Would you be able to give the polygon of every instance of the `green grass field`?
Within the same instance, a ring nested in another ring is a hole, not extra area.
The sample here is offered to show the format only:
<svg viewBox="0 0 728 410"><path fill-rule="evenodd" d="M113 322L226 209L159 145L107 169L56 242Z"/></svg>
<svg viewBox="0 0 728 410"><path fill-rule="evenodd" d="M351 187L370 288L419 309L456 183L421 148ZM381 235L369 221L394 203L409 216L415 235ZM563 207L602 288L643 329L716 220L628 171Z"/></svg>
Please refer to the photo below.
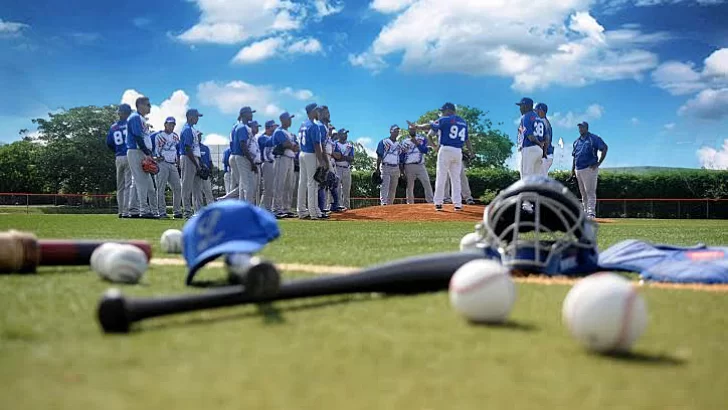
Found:
<svg viewBox="0 0 728 410"><path fill-rule="evenodd" d="M723 409L728 401L728 350L725 346L728 326L728 294L690 290L643 288L651 322L630 357L606 357L588 353L573 341L560 321L561 304L570 287L561 285L518 284L518 298L509 323L502 326L476 326L466 323L450 308L446 292L398 298L380 298L361 295L290 301L265 307L243 306L151 319L137 325L129 335L103 335L94 318L97 299L111 284L102 281L87 267L40 269L36 275L0 275L0 409L325 409L481 409L485 408L540 409ZM439 223L313 222L281 221L282 236L261 254L277 262L328 265L363 266L408 256L456 249L462 235L472 230L472 223ZM155 257L172 257L161 253L158 242L163 229L183 227L180 221L119 220L113 215L0 215L0 230L17 229L35 232L41 238L86 238L145 239L153 242ZM602 249L623 239L638 238L674 244L728 245L728 221L621 220L600 226L599 244ZM201 291L184 287L184 267L151 265L140 285L119 286L128 295L160 295ZM223 278L223 269L207 267L198 275L202 279Z"/></svg>

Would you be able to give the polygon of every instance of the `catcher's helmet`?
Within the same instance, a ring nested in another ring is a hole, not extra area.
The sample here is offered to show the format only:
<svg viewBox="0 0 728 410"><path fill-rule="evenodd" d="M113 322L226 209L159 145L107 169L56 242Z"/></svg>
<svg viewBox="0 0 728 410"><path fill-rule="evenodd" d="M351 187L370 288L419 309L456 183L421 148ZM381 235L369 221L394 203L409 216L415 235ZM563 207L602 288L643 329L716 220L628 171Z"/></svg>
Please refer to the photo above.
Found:
<svg viewBox="0 0 728 410"><path fill-rule="evenodd" d="M576 275L589 274L598 270L598 251L596 241L597 224L586 218L580 203L568 189L556 180L545 176L530 176L518 181L500 193L484 210L483 223L479 225L479 236L483 245L497 250L504 265L512 269L551 275ZM523 206L527 201L531 206Z"/></svg>

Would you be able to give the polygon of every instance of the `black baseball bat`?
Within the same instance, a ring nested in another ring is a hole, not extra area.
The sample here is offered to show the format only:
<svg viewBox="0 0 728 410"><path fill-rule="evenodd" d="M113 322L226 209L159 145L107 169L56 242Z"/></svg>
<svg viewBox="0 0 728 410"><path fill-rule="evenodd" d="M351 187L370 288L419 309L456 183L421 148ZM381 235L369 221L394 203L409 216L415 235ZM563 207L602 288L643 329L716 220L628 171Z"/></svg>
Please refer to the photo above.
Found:
<svg viewBox="0 0 728 410"><path fill-rule="evenodd" d="M243 286L228 286L200 294L145 298L126 298L119 292L107 292L102 298L98 307L98 317L105 332L127 332L131 324L147 318L220 307L340 294L366 293L411 294L440 291L448 288L450 279L457 269L467 262L486 257L482 252L450 252L411 257L369 267L354 273L290 280L282 283L275 294L252 296L245 293Z"/></svg>

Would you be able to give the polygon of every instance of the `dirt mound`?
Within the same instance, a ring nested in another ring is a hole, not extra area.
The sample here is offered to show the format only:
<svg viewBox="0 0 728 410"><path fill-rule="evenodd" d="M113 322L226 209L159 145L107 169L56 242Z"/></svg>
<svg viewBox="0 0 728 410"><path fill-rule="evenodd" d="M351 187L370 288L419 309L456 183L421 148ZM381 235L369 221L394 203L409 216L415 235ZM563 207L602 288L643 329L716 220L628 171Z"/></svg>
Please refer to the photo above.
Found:
<svg viewBox="0 0 728 410"><path fill-rule="evenodd" d="M390 222L405 221L439 221L462 222L477 222L482 221L485 206L481 205L464 205L462 211L455 211L452 204L445 204L442 211L436 211L433 204L426 204L399 204L384 206L372 206L350 210L340 213L332 213L330 219L341 221L386 221ZM611 223L616 221L609 219L603 219L599 218L595 221L599 223Z"/></svg>
<svg viewBox="0 0 728 410"><path fill-rule="evenodd" d="M480 205L464 205L461 211L454 211L453 204L445 204L442 211L436 211L433 204L394 204L396 205L378 206L373 206L349 210L342 213L334 213L330 214L332 220L350 221L364 221L368 220L377 221L444 221L463 222L478 221L482 220L484 210L484 206Z"/></svg>

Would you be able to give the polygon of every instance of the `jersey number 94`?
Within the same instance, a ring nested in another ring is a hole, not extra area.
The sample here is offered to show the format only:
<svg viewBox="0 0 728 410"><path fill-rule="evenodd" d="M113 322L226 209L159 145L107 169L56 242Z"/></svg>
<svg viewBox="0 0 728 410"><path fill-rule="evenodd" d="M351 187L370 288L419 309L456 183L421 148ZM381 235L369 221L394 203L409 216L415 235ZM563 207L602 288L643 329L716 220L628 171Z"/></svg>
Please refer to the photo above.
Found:
<svg viewBox="0 0 728 410"><path fill-rule="evenodd" d="M459 138L461 141L465 141L466 135L466 128L461 128L456 125L452 125L450 128L449 137L451 139L455 139ZM438 130L438 135L441 139L442 131L442 130Z"/></svg>

